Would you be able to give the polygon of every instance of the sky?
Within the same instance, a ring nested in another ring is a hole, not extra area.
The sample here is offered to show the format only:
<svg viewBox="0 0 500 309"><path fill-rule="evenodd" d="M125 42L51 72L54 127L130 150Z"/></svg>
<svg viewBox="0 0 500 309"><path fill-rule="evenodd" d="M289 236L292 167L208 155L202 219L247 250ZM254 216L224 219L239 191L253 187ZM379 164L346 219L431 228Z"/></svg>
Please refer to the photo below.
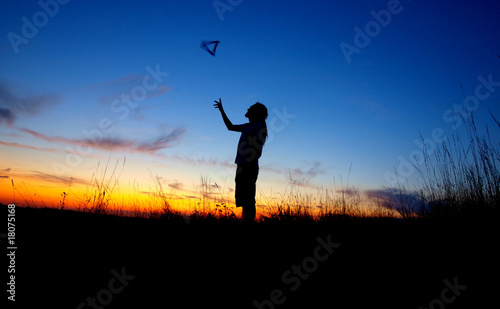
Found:
<svg viewBox="0 0 500 309"><path fill-rule="evenodd" d="M421 150L422 138L430 148L463 129L459 116L467 118L472 111L481 131L486 125L495 128L490 112L500 118L500 40L500 3L496 1L433 1L419 0L385 1L251 1L239 0L175 1L12 1L2 6L0 29L0 203L23 202L20 193L59 201L63 191L75 202L81 189L91 187L92 179L109 178L116 164L120 191L134 190L140 194L155 191L155 176L168 192L176 191L176 197L188 199L199 193L200 179L206 178L230 198L234 187L235 158L238 133L227 131L213 101L220 98L229 117L236 124L247 122L244 115L248 107L258 101L267 105L269 137L260 160L258 192L268 197L285 193L291 185L313 191L351 187L363 192L381 192L395 186L395 178L412 184L418 174L409 162ZM199 47L202 40L220 40L214 57ZM498 129L490 134L496 144L500 139Z"/></svg>

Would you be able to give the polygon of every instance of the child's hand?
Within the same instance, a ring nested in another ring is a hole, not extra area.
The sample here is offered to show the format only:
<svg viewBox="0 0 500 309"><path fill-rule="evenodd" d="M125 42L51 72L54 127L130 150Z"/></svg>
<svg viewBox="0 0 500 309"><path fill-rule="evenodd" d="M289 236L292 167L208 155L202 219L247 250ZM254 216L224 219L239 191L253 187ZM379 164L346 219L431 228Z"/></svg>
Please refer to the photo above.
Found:
<svg viewBox="0 0 500 309"><path fill-rule="evenodd" d="M219 97L219 101L214 100L215 103L217 103L213 105L214 107L220 110L223 110L221 99Z"/></svg>

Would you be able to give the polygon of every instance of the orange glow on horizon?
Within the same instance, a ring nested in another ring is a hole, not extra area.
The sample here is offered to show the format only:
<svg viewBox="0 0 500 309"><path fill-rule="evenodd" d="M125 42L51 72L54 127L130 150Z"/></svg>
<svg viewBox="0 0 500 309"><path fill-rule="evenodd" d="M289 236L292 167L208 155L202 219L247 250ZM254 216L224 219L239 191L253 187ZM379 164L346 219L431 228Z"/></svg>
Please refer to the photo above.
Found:
<svg viewBox="0 0 500 309"><path fill-rule="evenodd" d="M160 185L159 179L141 185L135 184L128 188L119 186L116 179L116 186L96 182L92 185L79 183L70 185L41 180L35 181L28 178L16 177L16 179L0 179L0 203L7 205L13 203L19 206L60 208L83 211L92 211L100 207L108 214L125 215L155 216L161 214L166 207L170 211L189 215L196 211L202 214L229 215L234 213L237 217L241 217L241 208L234 206L234 192L230 189L223 189L203 177L200 185L191 190L187 189L183 190ZM322 212L340 213L337 200L332 196L332 200L323 200L317 195L301 192L299 187L283 194L276 193L271 196L266 196L262 193L257 195L257 220L263 216L275 216L281 211L281 215L291 214L297 216L306 213L315 217L320 216ZM397 217L394 211L382 208L373 201L367 200L350 205L349 215L366 217L377 216L384 216ZM322 208L317 206L322 204L327 205Z"/></svg>
<svg viewBox="0 0 500 309"><path fill-rule="evenodd" d="M150 212L161 212L167 204L170 210L182 213L189 213L195 210L202 212L213 211L218 207L225 207L237 213L232 197L212 192L200 192L184 190L176 190L150 189L155 186L149 186L147 191L140 190L138 186L126 189L118 187L105 189L103 185L85 185L79 184L68 186L55 185L49 182L37 181L37 182L27 179L17 178L15 179L2 179L0 190L0 203L7 205L13 203L19 206L61 208L79 210L90 209L98 205L102 205L111 213Z"/></svg>

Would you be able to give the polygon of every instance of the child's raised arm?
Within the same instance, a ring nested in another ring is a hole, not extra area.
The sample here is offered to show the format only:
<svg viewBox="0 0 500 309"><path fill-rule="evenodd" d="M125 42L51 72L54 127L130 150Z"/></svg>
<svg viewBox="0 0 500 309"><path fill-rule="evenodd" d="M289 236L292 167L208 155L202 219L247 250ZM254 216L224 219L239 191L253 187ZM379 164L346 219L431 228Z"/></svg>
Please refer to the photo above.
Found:
<svg viewBox="0 0 500 309"><path fill-rule="evenodd" d="M220 112L222 116L224 122L228 130L233 131L238 131L239 126L233 125L232 123L227 116L223 108L222 103L220 98L219 97L219 101L214 100L215 104L214 105L215 108L219 109Z"/></svg>

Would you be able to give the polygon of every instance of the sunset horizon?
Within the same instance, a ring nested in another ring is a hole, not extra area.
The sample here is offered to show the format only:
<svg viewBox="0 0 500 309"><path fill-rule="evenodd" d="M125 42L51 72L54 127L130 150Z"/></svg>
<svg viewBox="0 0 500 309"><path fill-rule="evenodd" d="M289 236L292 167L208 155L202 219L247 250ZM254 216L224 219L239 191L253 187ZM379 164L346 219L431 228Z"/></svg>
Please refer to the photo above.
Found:
<svg viewBox="0 0 500 309"><path fill-rule="evenodd" d="M464 42L453 43L451 51L441 39L463 28L461 15L477 11L494 17L486 4L451 14L442 34L432 31L432 23L415 33L412 19L433 18L420 2L383 1L365 6L343 4L329 10L319 10L315 5L304 11L300 3L289 4L289 14L278 18L284 26L275 28L273 22L265 18L248 28L252 16L268 16L280 8L278 4L269 5L266 12L245 4L229 7L204 3L199 9L190 9L177 3L143 5L129 3L120 7L124 16L140 14L148 16L146 29L133 19L112 22L111 4L94 11L84 4L48 1L49 4L11 4L5 20L0 79L1 117L0 201L6 205L13 196L11 181L26 194L36 194L57 204L63 191L69 193L68 200L73 201L78 195L71 191L90 184L96 167L127 158L120 178L120 189L130 190L137 183L143 192L154 186L151 176L160 178L164 189L174 188L181 195L191 196L201 176L234 190L236 148L239 135L226 130L211 102L221 97L228 115L235 124L246 123L245 110L257 101L265 104L270 112L267 121L269 134L259 162L260 170L257 186L264 196L284 194L290 181L307 191L352 189L389 196L401 183L411 190L418 186L419 174L414 165L422 163L423 148L433 155L445 140L466 131L463 124L474 114L475 121L481 124L479 136L485 134L484 126L496 126L490 114L499 118L498 99L498 44L489 24L471 23L483 40L463 34ZM198 47L206 39L218 40L216 54ZM309 15L313 22L306 26L296 22ZM436 12L446 12L446 5L431 4ZM437 64L451 69L445 75ZM454 66L466 59L470 65ZM214 14L201 14L205 7ZM254 30L262 33L257 39L253 35ZM495 140L499 138L497 131L491 131ZM182 35L172 29L186 29ZM226 203L233 202L228 191ZM87 29L100 29L90 35ZM112 27L122 21L123 27Z"/></svg>
<svg viewBox="0 0 500 309"><path fill-rule="evenodd" d="M130 0L116 1L26 0L4 1L0 16L0 193L2 262L4 290L2 296L10 308L229 308L234 309L343 308L486 308L496 303L497 287L493 283L500 257L496 247L500 209L500 1L351 0L279 1L257 0Z"/></svg>

